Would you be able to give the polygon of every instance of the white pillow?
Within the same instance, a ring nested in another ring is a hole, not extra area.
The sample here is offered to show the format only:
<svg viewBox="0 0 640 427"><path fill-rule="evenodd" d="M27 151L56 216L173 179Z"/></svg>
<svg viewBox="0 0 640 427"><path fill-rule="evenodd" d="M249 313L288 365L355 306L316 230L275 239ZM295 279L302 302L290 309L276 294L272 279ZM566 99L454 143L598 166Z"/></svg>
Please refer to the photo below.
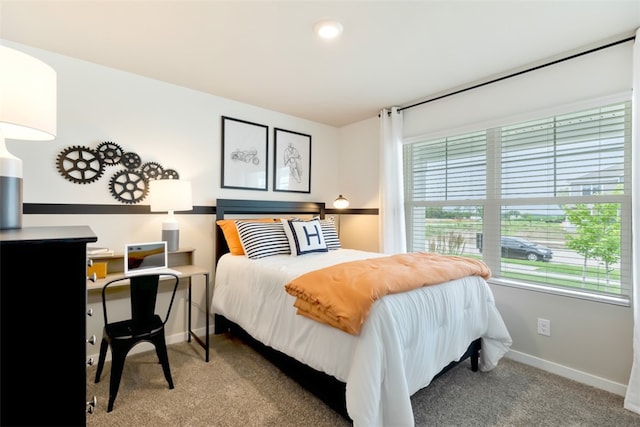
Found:
<svg viewBox="0 0 640 427"><path fill-rule="evenodd" d="M251 259L257 259L280 254L290 254L290 248L288 239L281 222L265 223L261 223L245 221L236 221L236 226L243 249L246 255Z"/></svg>
<svg viewBox="0 0 640 427"><path fill-rule="evenodd" d="M324 237L321 225L319 219L314 219L305 221L301 220L290 220L283 218L281 219L289 244L291 256L297 256L317 252L327 252L328 250Z"/></svg>

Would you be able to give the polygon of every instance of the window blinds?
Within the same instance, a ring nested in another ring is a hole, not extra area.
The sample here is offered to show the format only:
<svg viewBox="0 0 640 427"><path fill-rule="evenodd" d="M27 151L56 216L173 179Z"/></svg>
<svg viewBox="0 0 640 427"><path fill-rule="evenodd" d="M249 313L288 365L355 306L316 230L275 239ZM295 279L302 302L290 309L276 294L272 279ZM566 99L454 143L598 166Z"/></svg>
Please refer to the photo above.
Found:
<svg viewBox="0 0 640 427"><path fill-rule="evenodd" d="M630 155L631 151L631 102L619 103L453 136L420 141L405 145L404 152L405 184L408 218L409 249L434 251L482 257L489 262L495 277L500 280L570 289L586 294L618 297L626 301L630 294L631 244L629 240L631 207Z"/></svg>

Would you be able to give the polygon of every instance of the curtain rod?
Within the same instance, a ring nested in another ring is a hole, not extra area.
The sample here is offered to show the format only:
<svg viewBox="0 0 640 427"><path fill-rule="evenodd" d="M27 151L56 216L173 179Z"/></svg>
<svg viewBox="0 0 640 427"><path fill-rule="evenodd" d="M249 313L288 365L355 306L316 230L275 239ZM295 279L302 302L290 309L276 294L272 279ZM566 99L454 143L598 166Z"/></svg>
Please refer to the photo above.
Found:
<svg viewBox="0 0 640 427"><path fill-rule="evenodd" d="M616 41L578 53L562 58L546 63L513 73L481 83L436 97L410 105L403 107L397 109L400 111L418 106L471 90L494 83L524 74L533 71L575 58L624 43L630 41L635 40L636 36L631 36L626 38Z"/></svg>

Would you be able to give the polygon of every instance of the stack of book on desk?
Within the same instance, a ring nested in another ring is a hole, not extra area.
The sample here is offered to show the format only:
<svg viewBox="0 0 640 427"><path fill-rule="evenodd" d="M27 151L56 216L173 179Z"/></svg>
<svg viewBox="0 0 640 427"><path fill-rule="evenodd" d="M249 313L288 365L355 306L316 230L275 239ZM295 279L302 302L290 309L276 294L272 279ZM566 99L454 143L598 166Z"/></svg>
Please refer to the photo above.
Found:
<svg viewBox="0 0 640 427"><path fill-rule="evenodd" d="M90 257L97 257L110 256L114 255L114 251L112 249L100 247L94 247L88 246L87 249L87 255Z"/></svg>

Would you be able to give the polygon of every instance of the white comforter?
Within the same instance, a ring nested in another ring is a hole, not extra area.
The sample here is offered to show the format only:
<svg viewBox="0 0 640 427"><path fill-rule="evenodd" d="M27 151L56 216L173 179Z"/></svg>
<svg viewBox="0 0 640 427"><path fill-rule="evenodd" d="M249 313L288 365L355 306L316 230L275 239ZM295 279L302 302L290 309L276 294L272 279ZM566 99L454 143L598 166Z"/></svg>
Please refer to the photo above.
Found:
<svg viewBox="0 0 640 427"><path fill-rule="evenodd" d="M211 310L236 323L261 342L346 383L347 410L356 427L391 426L414 426L410 396L430 383L434 376L453 360L459 360L472 340L482 336L480 370L492 370L513 342L494 303L493 294L485 281L478 277L469 277L400 294L386 296L375 303L359 335L355 336L296 314L293 297L285 292L284 285L303 273L340 262L384 256L380 254L345 249L300 256L281 255L255 260L243 256L223 255L217 266Z"/></svg>

